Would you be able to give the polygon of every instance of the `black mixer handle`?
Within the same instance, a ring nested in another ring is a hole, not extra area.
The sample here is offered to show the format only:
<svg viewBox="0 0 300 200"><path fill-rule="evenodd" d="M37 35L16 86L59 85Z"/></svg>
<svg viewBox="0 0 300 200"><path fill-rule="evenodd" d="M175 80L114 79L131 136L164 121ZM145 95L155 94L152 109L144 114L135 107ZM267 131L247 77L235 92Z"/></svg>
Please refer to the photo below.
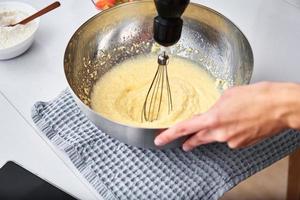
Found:
<svg viewBox="0 0 300 200"><path fill-rule="evenodd" d="M160 44L164 46L169 46L173 45L178 42L181 36L183 21L181 17L189 3L189 0L154 0L158 15L154 20L154 25L153 32L155 41Z"/></svg>

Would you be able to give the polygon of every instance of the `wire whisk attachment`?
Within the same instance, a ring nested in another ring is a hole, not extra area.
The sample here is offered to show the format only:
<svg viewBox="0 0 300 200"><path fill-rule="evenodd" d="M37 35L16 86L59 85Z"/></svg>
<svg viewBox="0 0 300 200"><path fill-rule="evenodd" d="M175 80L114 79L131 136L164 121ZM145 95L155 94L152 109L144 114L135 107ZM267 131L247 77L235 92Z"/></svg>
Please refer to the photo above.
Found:
<svg viewBox="0 0 300 200"><path fill-rule="evenodd" d="M166 53L167 52L163 52L163 54L159 55L158 58L158 67L149 89L147 93L146 98L143 105L141 117L141 121L152 122L158 120L161 110L163 101L164 103L165 101L167 105L163 105L163 106L167 106L169 114L172 111L173 107L171 89L168 74L168 69L167 69L169 57ZM166 101L162 100L166 99Z"/></svg>

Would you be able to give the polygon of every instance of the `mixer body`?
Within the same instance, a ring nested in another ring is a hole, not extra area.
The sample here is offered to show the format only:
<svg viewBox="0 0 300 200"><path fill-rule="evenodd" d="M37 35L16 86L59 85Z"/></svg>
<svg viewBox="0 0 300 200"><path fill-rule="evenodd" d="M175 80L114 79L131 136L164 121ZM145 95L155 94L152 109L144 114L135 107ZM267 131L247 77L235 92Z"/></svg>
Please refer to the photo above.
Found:
<svg viewBox="0 0 300 200"><path fill-rule="evenodd" d="M183 21L181 18L182 15L189 3L189 0L154 0L158 15L154 18L153 31L153 35L156 42L163 46L170 46L176 44L179 40L181 36Z"/></svg>

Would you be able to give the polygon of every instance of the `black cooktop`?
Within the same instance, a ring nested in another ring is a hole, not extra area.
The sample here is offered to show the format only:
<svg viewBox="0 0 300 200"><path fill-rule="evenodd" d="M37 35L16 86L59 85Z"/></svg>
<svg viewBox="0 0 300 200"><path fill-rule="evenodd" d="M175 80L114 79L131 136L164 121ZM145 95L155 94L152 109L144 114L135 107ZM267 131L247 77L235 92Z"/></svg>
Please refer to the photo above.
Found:
<svg viewBox="0 0 300 200"><path fill-rule="evenodd" d="M76 199L60 190L47 182L13 162L9 161L0 170L0 199L3 200L51 200L74 200Z"/></svg>

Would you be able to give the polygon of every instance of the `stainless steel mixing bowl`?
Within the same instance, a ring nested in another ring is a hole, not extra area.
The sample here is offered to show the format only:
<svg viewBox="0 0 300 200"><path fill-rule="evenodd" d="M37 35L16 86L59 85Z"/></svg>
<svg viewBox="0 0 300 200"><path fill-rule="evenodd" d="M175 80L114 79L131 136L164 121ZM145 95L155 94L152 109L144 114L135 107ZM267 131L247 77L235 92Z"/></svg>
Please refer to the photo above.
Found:
<svg viewBox="0 0 300 200"><path fill-rule="evenodd" d="M94 112L90 107L90 97L93 85L99 78L117 64L123 61L139 55L154 53L161 49L154 42L152 36L152 29L153 19L156 14L156 10L153 1L139 1L135 2L123 4L114 8L102 12L90 19L77 30L71 39L66 49L64 60L64 68L66 77L75 99L80 108L95 125L104 132L121 141L130 145L146 148L157 148L154 144L154 138L162 130L156 129L134 127L114 121L108 119ZM191 3L184 14L184 24L182 37L178 44L171 48L171 53L175 55L189 59L197 63L209 72L215 77L220 80L220 84L226 83L230 86L245 84L249 83L252 74L253 66L253 56L251 48L247 40L241 31L228 19L219 13L211 9L204 6ZM181 144L183 139L174 142L163 148L177 147Z"/></svg>

